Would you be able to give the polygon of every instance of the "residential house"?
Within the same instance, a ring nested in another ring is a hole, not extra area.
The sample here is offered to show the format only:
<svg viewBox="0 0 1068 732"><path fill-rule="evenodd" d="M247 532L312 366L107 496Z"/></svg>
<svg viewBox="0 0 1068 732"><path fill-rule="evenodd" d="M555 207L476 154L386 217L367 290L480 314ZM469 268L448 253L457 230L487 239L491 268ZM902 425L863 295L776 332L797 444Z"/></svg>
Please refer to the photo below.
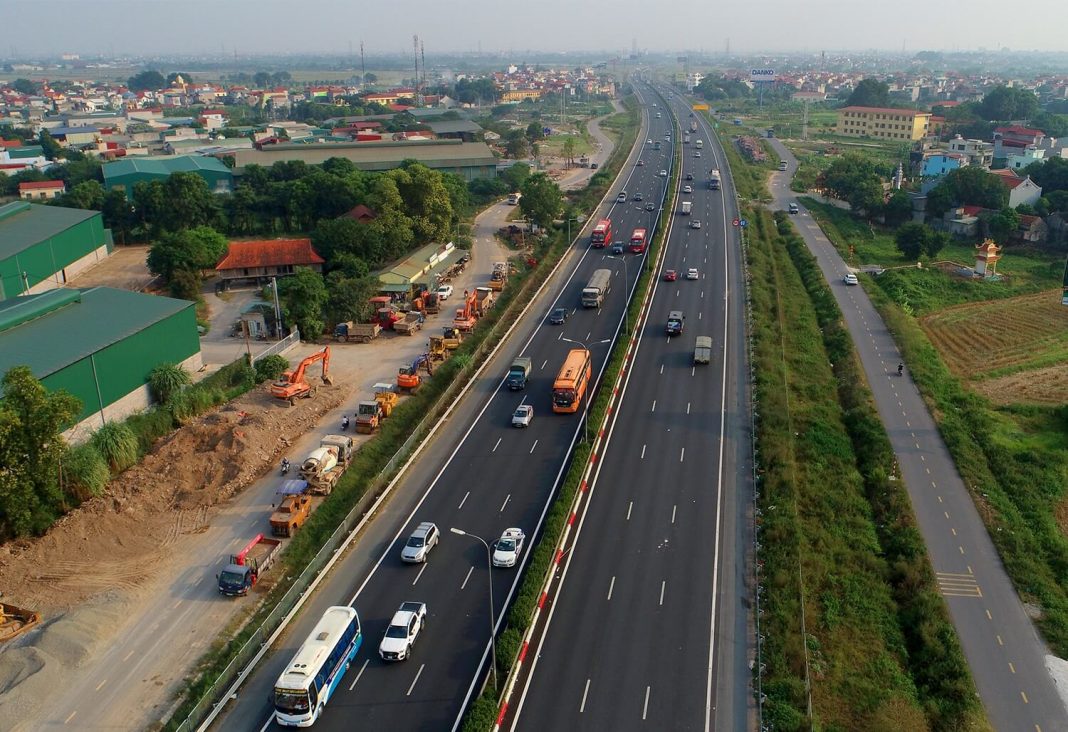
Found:
<svg viewBox="0 0 1068 732"><path fill-rule="evenodd" d="M1029 146L1041 147L1045 136L1043 131L1015 125L994 128L994 158L999 159L1005 159L1011 154L1019 153Z"/></svg>
<svg viewBox="0 0 1068 732"><path fill-rule="evenodd" d="M325 260L313 249L310 238L294 239L263 240L251 241L230 241L228 252L215 268L225 286L236 280L252 280L261 282L270 278L294 274L297 267L306 267L320 273Z"/></svg>
<svg viewBox="0 0 1068 732"><path fill-rule="evenodd" d="M1015 233L1014 238L1024 242L1033 243L1040 243L1046 240L1049 230L1048 226L1040 216L1021 214L1019 217L1020 221L1018 229Z"/></svg>
<svg viewBox="0 0 1068 732"><path fill-rule="evenodd" d="M930 134L931 114L915 110L891 108L881 108L850 106L838 110L836 132L840 135L898 140L921 140Z"/></svg>
<svg viewBox="0 0 1068 732"><path fill-rule="evenodd" d="M1016 172L1034 163L1043 161L1045 156L1046 150L1029 144L1027 147L1016 152L1010 152L1005 158L1005 167Z"/></svg>
<svg viewBox="0 0 1068 732"><path fill-rule="evenodd" d="M367 206L363 204L357 204L354 208L338 217L341 218L350 218L362 223L368 223L378 217L377 214Z"/></svg>
<svg viewBox="0 0 1068 732"><path fill-rule="evenodd" d="M63 180L49 180L47 181L25 182L19 182L19 198L25 200L48 200L53 199L65 193L67 189Z"/></svg>
<svg viewBox="0 0 1068 732"><path fill-rule="evenodd" d="M1032 181L1029 176L1021 178L1015 172L1006 169L1002 170L990 171L999 177L1009 190L1009 199L1008 206L1013 209L1022 204L1034 206L1040 198L1042 193L1042 188Z"/></svg>
<svg viewBox="0 0 1068 732"><path fill-rule="evenodd" d="M976 139L965 139L957 134L949 143L950 152L962 154L967 157L969 165L978 167L989 168L993 161L994 155L994 144Z"/></svg>
<svg viewBox="0 0 1068 732"><path fill-rule="evenodd" d="M968 159L964 154L937 150L931 150L924 153L921 175L928 178L944 176L952 171L968 165Z"/></svg>
<svg viewBox="0 0 1068 732"><path fill-rule="evenodd" d="M983 210L980 206L967 205L957 207L948 211L943 215L942 228L953 236L962 237L976 237L979 230L979 217Z"/></svg>

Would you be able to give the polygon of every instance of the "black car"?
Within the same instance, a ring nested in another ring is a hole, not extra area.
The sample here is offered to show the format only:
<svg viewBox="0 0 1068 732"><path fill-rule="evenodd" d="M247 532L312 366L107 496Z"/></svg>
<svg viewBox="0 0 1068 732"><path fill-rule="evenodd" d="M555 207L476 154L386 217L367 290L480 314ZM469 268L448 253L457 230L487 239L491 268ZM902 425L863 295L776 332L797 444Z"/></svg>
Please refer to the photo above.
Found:
<svg viewBox="0 0 1068 732"><path fill-rule="evenodd" d="M685 175L685 180L690 181L692 181L694 178L693 174L689 173Z"/></svg>
<svg viewBox="0 0 1068 732"><path fill-rule="evenodd" d="M615 255L622 255L624 252L624 246L622 241L617 241L612 244L610 250L610 254Z"/></svg>
<svg viewBox="0 0 1068 732"><path fill-rule="evenodd" d="M566 308L555 308L549 316L549 323L555 325L560 325L565 323L568 315L568 312Z"/></svg>

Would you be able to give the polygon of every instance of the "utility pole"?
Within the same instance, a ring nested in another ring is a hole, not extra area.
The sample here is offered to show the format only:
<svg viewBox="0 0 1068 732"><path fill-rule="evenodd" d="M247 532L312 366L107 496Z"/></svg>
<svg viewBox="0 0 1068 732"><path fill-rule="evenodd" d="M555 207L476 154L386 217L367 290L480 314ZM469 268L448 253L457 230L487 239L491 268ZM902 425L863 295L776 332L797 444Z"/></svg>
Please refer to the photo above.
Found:
<svg viewBox="0 0 1068 732"><path fill-rule="evenodd" d="M419 106L419 41L418 36L413 34L413 46L414 68L414 76L415 98L416 105Z"/></svg>
<svg viewBox="0 0 1068 732"><path fill-rule="evenodd" d="M361 81L360 79L361 86L366 83L366 68L365 63L364 44L362 39L360 43L361 67Z"/></svg>
<svg viewBox="0 0 1068 732"><path fill-rule="evenodd" d="M425 59L425 46L422 40L420 42L420 60L422 68L422 87L425 97L425 93L427 86L427 79Z"/></svg>

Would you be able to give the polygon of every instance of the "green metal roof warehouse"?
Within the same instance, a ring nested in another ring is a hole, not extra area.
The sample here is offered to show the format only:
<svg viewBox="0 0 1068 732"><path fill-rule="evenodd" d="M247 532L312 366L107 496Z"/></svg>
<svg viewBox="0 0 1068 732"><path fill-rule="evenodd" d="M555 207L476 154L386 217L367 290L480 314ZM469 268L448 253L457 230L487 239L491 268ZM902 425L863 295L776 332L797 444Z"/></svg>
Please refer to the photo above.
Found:
<svg viewBox="0 0 1068 732"><path fill-rule="evenodd" d="M142 181L165 180L174 172L184 172L195 173L205 180L210 190L216 193L230 192L233 188L233 172L217 158L195 155L178 155L158 157L130 157L103 165L102 170L105 181L105 188L109 190L119 187L124 187L128 197L132 196L134 184Z"/></svg>
<svg viewBox="0 0 1068 732"><path fill-rule="evenodd" d="M149 372L160 363L184 363L190 368L199 368L200 347L193 302L102 287L88 289L59 289L40 294L0 301L0 375L17 365L27 365L49 390L64 389L78 397L84 405L79 421L99 413L136 392L144 392ZM147 393L128 401L127 408L118 410L124 415L147 405ZM105 413L109 417L121 416L112 410Z"/></svg>
<svg viewBox="0 0 1068 732"><path fill-rule="evenodd" d="M106 256L112 246L110 230L104 228L100 212L19 202L15 202L0 206L0 300L63 285L73 274Z"/></svg>

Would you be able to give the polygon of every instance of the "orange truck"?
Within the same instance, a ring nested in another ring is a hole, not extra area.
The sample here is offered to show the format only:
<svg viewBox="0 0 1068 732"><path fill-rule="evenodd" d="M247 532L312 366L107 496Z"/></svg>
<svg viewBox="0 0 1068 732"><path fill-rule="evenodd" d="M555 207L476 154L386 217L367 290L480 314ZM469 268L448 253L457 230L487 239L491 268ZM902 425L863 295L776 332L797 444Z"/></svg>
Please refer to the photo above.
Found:
<svg viewBox="0 0 1068 732"><path fill-rule="evenodd" d="M286 495L281 502L275 509L270 518L270 525L274 536L291 537L307 521L311 512L311 498L306 493Z"/></svg>

